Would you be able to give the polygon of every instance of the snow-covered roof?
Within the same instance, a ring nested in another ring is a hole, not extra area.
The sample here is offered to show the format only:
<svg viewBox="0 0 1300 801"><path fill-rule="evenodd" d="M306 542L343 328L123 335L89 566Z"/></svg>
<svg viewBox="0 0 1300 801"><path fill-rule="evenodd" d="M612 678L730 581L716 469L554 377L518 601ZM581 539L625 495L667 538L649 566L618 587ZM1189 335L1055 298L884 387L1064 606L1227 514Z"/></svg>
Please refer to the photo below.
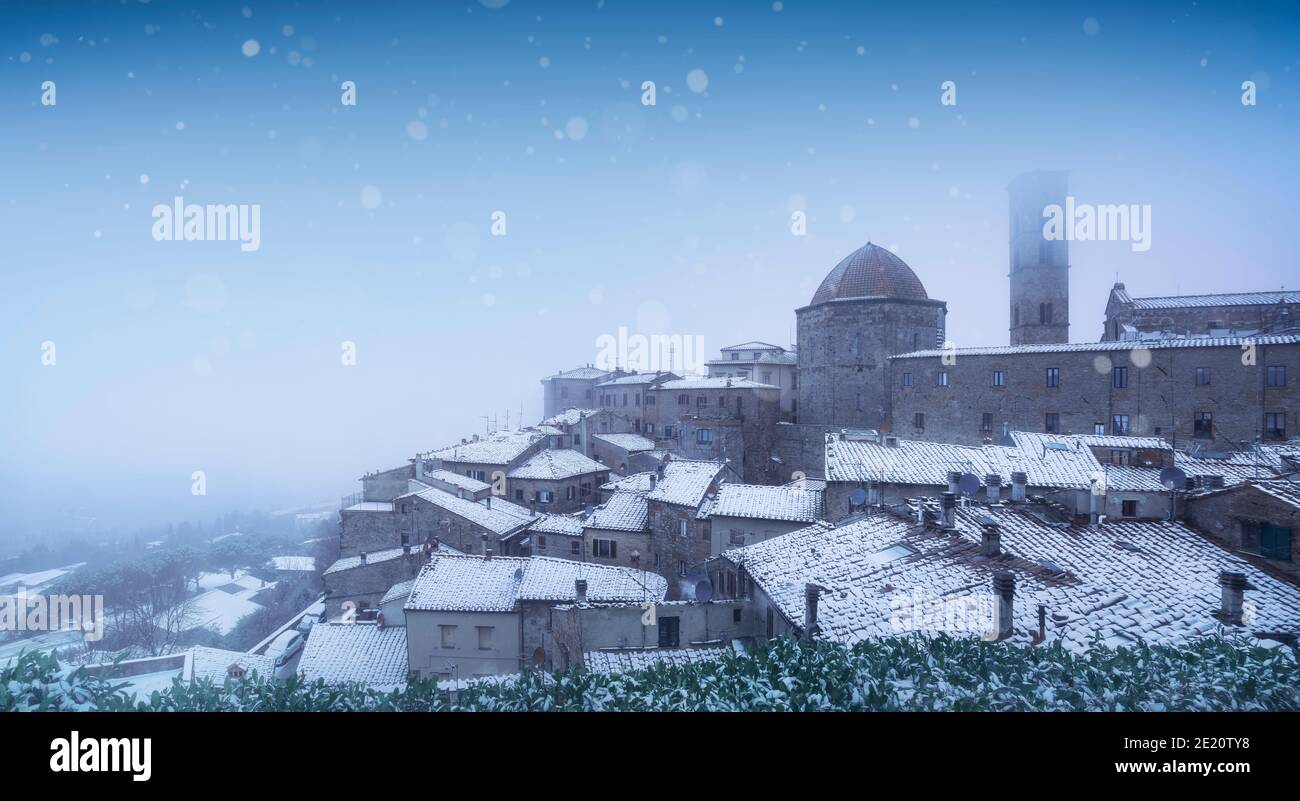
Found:
<svg viewBox="0 0 1300 801"><path fill-rule="evenodd" d="M659 385L656 389L668 391L689 390L749 389L780 389L779 386L759 382L743 377L733 377L717 376L715 377L699 377L667 381Z"/></svg>
<svg viewBox="0 0 1300 801"><path fill-rule="evenodd" d="M740 344L724 347L720 349L722 352L752 350L773 350L784 351L785 349L780 346L760 341L751 341Z"/></svg>
<svg viewBox="0 0 1300 801"><path fill-rule="evenodd" d="M368 620L350 623L319 623L312 626L298 666L298 671L307 682L321 679L332 685L360 682L378 689L389 689L405 686L408 674L408 661L406 628L398 626L380 626Z"/></svg>
<svg viewBox="0 0 1300 801"><path fill-rule="evenodd" d="M475 493L490 489L491 485L468 476L443 469L437 469L425 472L419 479L423 481L436 480Z"/></svg>
<svg viewBox="0 0 1300 801"><path fill-rule="evenodd" d="M359 502L346 508L345 511L372 512L392 512L394 508L393 502Z"/></svg>
<svg viewBox="0 0 1300 801"><path fill-rule="evenodd" d="M270 679L274 673L274 659L266 655L246 653L207 647L196 647L190 650L191 680L209 679L219 686L227 679L229 667L236 664L243 668L250 676L254 673Z"/></svg>
<svg viewBox="0 0 1300 801"><path fill-rule="evenodd" d="M667 580L655 574L623 567L601 565L543 557L488 557L469 555L447 556L440 555L425 566L417 577L405 609L409 611L439 611L512 612L519 601L541 601L572 602L576 600L575 579L584 577L588 583L587 600L592 602L639 601L643 599L662 600L667 590Z"/></svg>
<svg viewBox="0 0 1300 801"><path fill-rule="evenodd" d="M576 450L566 449L542 450L508 473L508 478L519 479L560 480L600 472L608 472L608 467L585 456Z"/></svg>
<svg viewBox="0 0 1300 801"><path fill-rule="evenodd" d="M642 532L647 531L648 511L648 503L644 493L626 490L614 491L605 503L595 509L586 522L587 528L617 531Z"/></svg>
<svg viewBox="0 0 1300 801"><path fill-rule="evenodd" d="M335 561L330 567L325 570L323 575L331 575L342 571L354 569L379 562L402 558L405 554L402 547L380 550L367 553L364 563L360 555L343 557Z"/></svg>
<svg viewBox="0 0 1300 801"><path fill-rule="evenodd" d="M1300 303L1300 291L1289 290L1242 293L1227 293L1133 298L1129 299L1135 308L1145 310L1173 309L1222 306L1243 306L1289 304Z"/></svg>
<svg viewBox="0 0 1300 801"><path fill-rule="evenodd" d="M262 609L262 606L243 597L219 590L210 590L182 603L173 617L179 623L182 630L191 630L201 628L207 628L223 636L230 633L244 617ZM160 618L160 625L166 622L164 618Z"/></svg>
<svg viewBox="0 0 1300 801"><path fill-rule="evenodd" d="M771 486L740 484L724 484L720 489L710 514L715 517L721 516L812 523L821 517L823 492L786 486Z"/></svg>
<svg viewBox="0 0 1300 801"><path fill-rule="evenodd" d="M580 514L549 514L543 515L539 514L538 518L528 526L527 531L542 534L548 534L568 536L581 536L584 528L584 517Z"/></svg>
<svg viewBox="0 0 1300 801"><path fill-rule="evenodd" d="M414 495L417 500L426 502L478 525L500 536L504 536L535 520L535 516L527 509L500 498L490 498L480 502L465 499L434 488Z"/></svg>
<svg viewBox="0 0 1300 801"><path fill-rule="evenodd" d="M953 350L929 349L894 355L890 359L934 358L954 354L959 357L965 355L989 356L1040 353L1101 352L1130 351L1139 348L1150 350L1174 348L1239 347L1247 342L1262 346L1300 344L1300 335L1267 335L1244 337L1191 337L1154 340L1097 342L1042 344L961 348Z"/></svg>
<svg viewBox="0 0 1300 801"><path fill-rule="evenodd" d="M402 601L404 605L410 594L415 582L414 578L394 584L385 594L380 601L381 606L398 600Z"/></svg>
<svg viewBox="0 0 1300 801"><path fill-rule="evenodd" d="M718 660L730 649L724 646L701 648L670 648L603 650L589 651L583 655L586 669L595 673L620 673L646 669L657 665L676 666L683 666Z"/></svg>
<svg viewBox="0 0 1300 801"><path fill-rule="evenodd" d="M619 386L629 386L649 384L662 377L663 373L651 373L647 372L634 374L608 380L594 385L598 388L609 388Z"/></svg>
<svg viewBox="0 0 1300 801"><path fill-rule="evenodd" d="M601 440L631 453L655 450L655 445L653 441L641 435L632 433L605 433L593 435L595 439Z"/></svg>
<svg viewBox="0 0 1300 801"><path fill-rule="evenodd" d="M544 435L534 431L500 431L467 443L454 445L430 452L424 456L441 460L445 463L493 464L505 465L515 460Z"/></svg>
<svg viewBox="0 0 1300 801"><path fill-rule="evenodd" d="M547 419L542 421L542 425L561 427L569 427L577 425L584 418L588 418L599 413L598 409L567 408L562 412Z"/></svg>
<svg viewBox="0 0 1300 801"><path fill-rule="evenodd" d="M588 366L581 367L568 370L563 370L553 375L548 376L542 380L561 379L598 379L612 374L610 371L600 369Z"/></svg>
<svg viewBox="0 0 1300 801"><path fill-rule="evenodd" d="M308 556L275 556L270 558L274 569L280 571L297 571L310 572L315 570L315 561L314 557Z"/></svg>
<svg viewBox="0 0 1300 801"><path fill-rule="evenodd" d="M1047 606L1047 636L1075 651L1084 650L1096 632L1111 644L1130 643L1139 637L1151 642L1178 642L1215 631L1221 624L1211 613L1219 607L1219 571L1245 572L1251 586L1245 599L1252 604L1250 632L1300 631L1300 589L1273 578L1182 525L1165 521L1120 521L1095 528L1048 522L1023 507L960 507L955 532L919 527L905 519L879 512L838 527L823 523L723 554L730 562L741 564L793 625L802 626L806 583L822 586L818 623L823 637L847 643L908 630L905 612L917 605L990 597L993 572L1005 570L1015 575L1014 627L1021 642L1037 627L1037 605ZM1002 555L991 559L980 556L981 523L986 517L1000 526Z"/></svg>
<svg viewBox="0 0 1300 801"><path fill-rule="evenodd" d="M710 486L726 467L724 463L696 460L672 459L663 465L665 473L661 479L655 471L636 473L601 486L604 491L626 490L645 493L649 500L698 508Z"/></svg>
<svg viewBox="0 0 1300 801"><path fill-rule="evenodd" d="M1173 450L1172 444L1160 437L1086 434L1078 434L1069 435L1090 447L1137 450Z"/></svg>

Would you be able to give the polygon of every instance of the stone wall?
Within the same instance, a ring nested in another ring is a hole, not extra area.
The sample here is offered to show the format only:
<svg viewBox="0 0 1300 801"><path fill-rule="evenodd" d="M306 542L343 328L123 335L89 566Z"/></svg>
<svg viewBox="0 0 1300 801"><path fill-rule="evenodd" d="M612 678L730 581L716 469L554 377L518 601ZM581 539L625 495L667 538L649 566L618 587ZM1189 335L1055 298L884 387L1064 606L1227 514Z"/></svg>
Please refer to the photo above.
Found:
<svg viewBox="0 0 1300 801"><path fill-rule="evenodd" d="M1187 521L1210 538L1232 551L1256 554L1255 562L1287 576L1294 583L1300 584L1300 509L1249 485L1242 486L1188 498L1185 505ZM1259 555L1259 542L1245 542L1248 525L1266 523L1292 530L1290 560L1266 559Z"/></svg>

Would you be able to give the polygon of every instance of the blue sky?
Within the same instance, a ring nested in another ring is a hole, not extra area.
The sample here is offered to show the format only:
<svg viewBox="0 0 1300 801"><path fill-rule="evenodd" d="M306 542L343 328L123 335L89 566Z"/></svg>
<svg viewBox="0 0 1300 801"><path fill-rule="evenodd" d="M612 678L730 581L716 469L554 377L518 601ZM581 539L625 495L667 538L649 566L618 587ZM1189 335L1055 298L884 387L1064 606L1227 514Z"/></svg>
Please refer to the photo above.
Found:
<svg viewBox="0 0 1300 801"><path fill-rule="evenodd" d="M477 2L455 3L8 3L0 43L0 231L5 243L0 356L7 391L0 393L0 533L26 533L66 520L100 529L212 516L235 508L287 508L352 492L356 476L483 429L482 415L538 418L541 376L596 358L595 338L619 329L703 336L708 349L753 339L789 344L794 314L837 260L869 239L895 249L949 308L949 336L960 346L1006 342L1007 182L1024 169L1068 169L1079 202L1151 204L1152 248L1141 254L1116 241L1072 245L1072 339L1097 338L1107 290L1118 274L1133 294L1269 289L1293 280L1300 11L1269 3L1101 3L1037 5L783 3ZM156 242L149 210L179 195L188 202L261 205L261 249L244 254L234 242ZM808 236L791 236L790 214L807 211ZM507 237L490 236L491 213L507 213ZM207 472L208 495L190 495L192 471ZM341 342L356 342L357 366L340 365ZM956 82L957 105L940 105L940 83ZM1243 80L1258 85L1258 105L1241 105ZM657 105L639 103L644 80L657 82ZM357 83L357 105L340 103L341 82ZM56 83L57 106L41 105L41 83ZM44 341L56 343L57 365L40 364Z"/></svg>

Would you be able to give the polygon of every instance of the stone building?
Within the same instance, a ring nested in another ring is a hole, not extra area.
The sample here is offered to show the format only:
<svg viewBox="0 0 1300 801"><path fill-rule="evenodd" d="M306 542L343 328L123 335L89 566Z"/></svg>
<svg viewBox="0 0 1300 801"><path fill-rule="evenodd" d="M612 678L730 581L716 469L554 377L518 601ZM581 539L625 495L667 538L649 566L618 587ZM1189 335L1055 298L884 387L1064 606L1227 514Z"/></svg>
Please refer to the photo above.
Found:
<svg viewBox="0 0 1300 801"><path fill-rule="evenodd" d="M776 537L804 527L823 518L823 491L792 486L769 486L727 483L720 487L716 500L710 508L711 536L710 557L718 556L724 551L734 547L748 545Z"/></svg>
<svg viewBox="0 0 1300 801"><path fill-rule="evenodd" d="M1201 443L1209 449L1234 450L1257 440L1284 440L1295 433L1300 400L1300 335L1167 339L1140 342L1122 341L917 351L892 357L888 368L893 431L904 436L956 443L977 444L1007 428L1057 433L1160 436L1180 446Z"/></svg>
<svg viewBox="0 0 1300 801"><path fill-rule="evenodd" d="M636 468L643 461L633 457L639 455L648 454L656 449L655 442L640 434L626 433L617 434L597 434L592 437L592 456L618 473L625 474L653 468Z"/></svg>
<svg viewBox="0 0 1300 801"><path fill-rule="evenodd" d="M1252 292L1132 298L1122 283L1116 283L1111 290L1106 307L1102 341L1137 340L1170 336L1199 337L1254 336L1264 334L1300 333L1300 291Z"/></svg>
<svg viewBox="0 0 1300 801"><path fill-rule="evenodd" d="M654 403L650 390L679 377L671 372L646 372L620 376L598 384L594 388L596 395L596 406L608 416L600 421L602 425L599 433L639 433L645 431L645 422L649 416L645 412L646 408Z"/></svg>
<svg viewBox="0 0 1300 801"><path fill-rule="evenodd" d="M325 587L326 617L332 619L376 607L392 586L415 576L428 557L427 550L408 546L374 551L341 558L324 571L322 578Z"/></svg>
<svg viewBox="0 0 1300 801"><path fill-rule="evenodd" d="M775 446L775 430L780 418L780 388L742 378L713 377L671 380L654 387L648 394L651 404L645 407L646 435L654 440L656 447L688 459L729 463L734 471L751 483L777 483L785 478L780 466L771 459Z"/></svg>
<svg viewBox="0 0 1300 801"><path fill-rule="evenodd" d="M835 266L822 282L808 305L796 310L798 347L798 423L880 428L888 419L887 360L891 355L941 346L944 340L946 303L930 298L920 280L906 263L884 248L868 243Z"/></svg>
<svg viewBox="0 0 1300 801"><path fill-rule="evenodd" d="M1064 208L1067 194L1067 177L1063 171L1039 171L1021 174L1009 184L1010 260L1010 341L1012 345L1064 343L1069 341L1069 266L1068 239L1048 240L1044 235L1044 208L1054 204Z"/></svg>
<svg viewBox="0 0 1300 801"><path fill-rule="evenodd" d="M1300 582L1300 484L1286 479L1249 482L1196 494L1188 499L1186 505L1186 520L1221 545L1249 558L1256 564L1282 572L1294 582Z"/></svg>
<svg viewBox="0 0 1300 801"><path fill-rule="evenodd" d="M798 361L797 352L764 342L753 341L722 348L720 358L706 362L708 377L732 377L745 378L761 383L780 387L780 407L782 420L794 420L798 410Z"/></svg>
<svg viewBox="0 0 1300 801"><path fill-rule="evenodd" d="M516 504L545 512L572 512L594 503L597 497L596 489L608 481L610 473L607 466L570 449L540 450L506 474L507 495Z"/></svg>
<svg viewBox="0 0 1300 801"><path fill-rule="evenodd" d="M543 417L549 417L558 414L569 408L593 408L595 398L594 385L623 374L621 370L611 371L600 369L588 364L574 369L560 371L541 380L543 387Z"/></svg>

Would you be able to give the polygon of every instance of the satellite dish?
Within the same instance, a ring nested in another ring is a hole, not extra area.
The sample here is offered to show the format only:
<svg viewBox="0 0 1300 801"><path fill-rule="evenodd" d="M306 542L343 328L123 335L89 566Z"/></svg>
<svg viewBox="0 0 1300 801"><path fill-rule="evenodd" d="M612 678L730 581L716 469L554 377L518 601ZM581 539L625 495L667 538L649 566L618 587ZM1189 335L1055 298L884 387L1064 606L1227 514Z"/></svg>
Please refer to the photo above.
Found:
<svg viewBox="0 0 1300 801"><path fill-rule="evenodd" d="M959 479L958 486L960 493L968 497L972 497L978 494L981 486L980 478L970 473L963 473Z"/></svg>
<svg viewBox="0 0 1300 801"><path fill-rule="evenodd" d="M516 581L522 581L524 576L524 572L522 567L516 569L514 573L514 577Z"/></svg>
<svg viewBox="0 0 1300 801"><path fill-rule="evenodd" d="M545 665L546 657L544 649L539 647L533 652L532 659L534 666L541 667Z"/></svg>
<svg viewBox="0 0 1300 801"><path fill-rule="evenodd" d="M867 498L867 493L862 488L857 488L850 492L849 498L852 504L856 506L859 506L864 504Z"/></svg>
<svg viewBox="0 0 1300 801"><path fill-rule="evenodd" d="M701 580L695 584L695 600L700 603L708 603L713 598L713 590L711 582L705 580Z"/></svg>
<svg viewBox="0 0 1300 801"><path fill-rule="evenodd" d="M1163 468L1159 475L1159 479L1162 485L1167 489L1177 489L1185 486L1186 478L1185 472L1179 468L1175 467Z"/></svg>

